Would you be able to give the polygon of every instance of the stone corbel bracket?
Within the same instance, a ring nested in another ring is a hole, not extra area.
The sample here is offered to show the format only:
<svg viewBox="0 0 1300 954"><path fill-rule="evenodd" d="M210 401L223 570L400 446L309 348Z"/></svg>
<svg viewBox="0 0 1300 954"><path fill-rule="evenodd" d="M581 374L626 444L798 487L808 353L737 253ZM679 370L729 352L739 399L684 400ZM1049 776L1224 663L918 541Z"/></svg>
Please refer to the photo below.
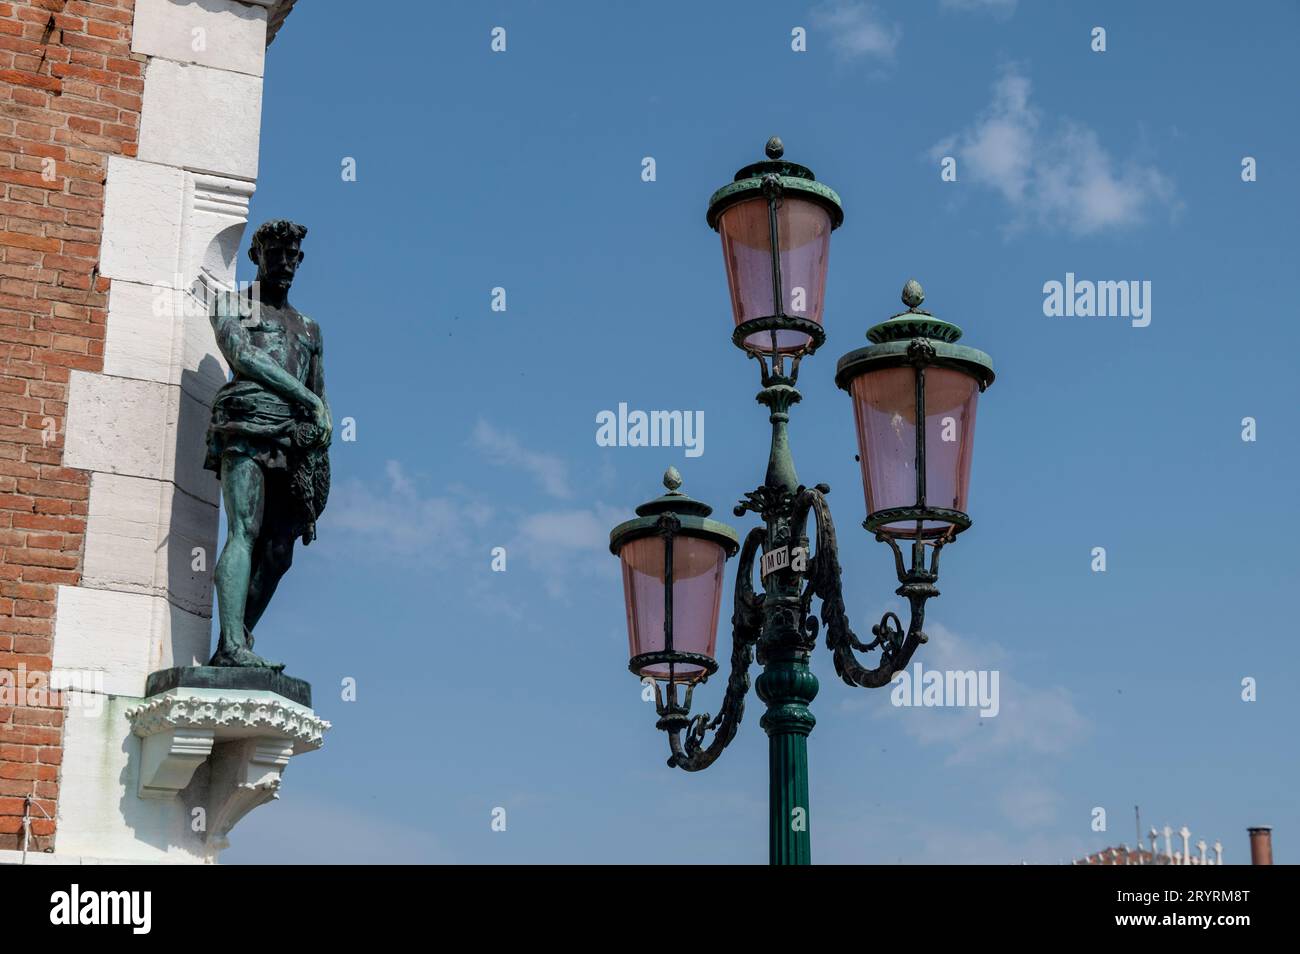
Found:
<svg viewBox="0 0 1300 954"><path fill-rule="evenodd" d="M133 734L142 740L137 793L142 798L171 798L187 788L201 764L211 760L206 807L206 842L213 853L228 847L227 833L252 809L277 797L284 769L292 756L320 748L331 723L318 717L311 709L272 693L248 690L179 688L154 696L126 711Z"/></svg>

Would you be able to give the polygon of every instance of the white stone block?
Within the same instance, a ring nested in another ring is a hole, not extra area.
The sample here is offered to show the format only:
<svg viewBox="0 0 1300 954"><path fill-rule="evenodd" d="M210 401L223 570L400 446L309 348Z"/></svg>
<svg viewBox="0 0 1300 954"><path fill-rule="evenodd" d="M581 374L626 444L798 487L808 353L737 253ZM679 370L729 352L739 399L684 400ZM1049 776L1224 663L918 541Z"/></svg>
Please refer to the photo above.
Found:
<svg viewBox="0 0 1300 954"><path fill-rule="evenodd" d="M211 415L210 402L197 399L178 387L170 389L168 415L168 438L165 444L163 476L175 482L180 490L211 504L216 505L220 498L220 483L216 472L204 468L206 453L206 435Z"/></svg>
<svg viewBox="0 0 1300 954"><path fill-rule="evenodd" d="M251 179L257 178L262 82L260 77L156 58L149 60L146 70L139 143L139 160L223 176Z"/></svg>
<svg viewBox="0 0 1300 954"><path fill-rule="evenodd" d="M126 590L141 593L155 593L160 528L165 525L164 493L166 488L164 481L94 472L91 477L84 559L83 584L91 587Z"/></svg>
<svg viewBox="0 0 1300 954"><path fill-rule="evenodd" d="M176 385L208 408L217 390L229 380L229 367L216 344L214 332L201 302L188 292L159 286L155 288L116 280L110 293L103 374Z"/></svg>
<svg viewBox="0 0 1300 954"><path fill-rule="evenodd" d="M207 403L184 392L179 386L102 374L74 371L70 374L68 415L65 438L65 465L92 471L175 481L181 490L213 505L219 501L220 487L216 474L203 468L210 409Z"/></svg>
<svg viewBox="0 0 1300 954"><path fill-rule="evenodd" d="M83 585L165 597L188 614L206 618L211 612L212 574L217 554L218 507L177 490L171 482L100 473L94 473L91 479L83 576ZM203 549L202 570L195 570L194 548ZM206 621L201 644L207 644Z"/></svg>
<svg viewBox="0 0 1300 954"><path fill-rule="evenodd" d="M174 384L178 373L174 356L174 330L179 292L167 286L153 286L122 280L112 282L109 295L103 370L105 374Z"/></svg>
<svg viewBox="0 0 1300 954"><path fill-rule="evenodd" d="M180 260L176 271L149 284L116 278L109 292L104 373L178 385L201 402L209 403L216 390L228 380L229 369L216 344L208 314L207 301L215 290L233 288L238 247L246 224L253 183L241 180L189 173L184 174L180 228L169 231L169 239L178 245L162 259Z"/></svg>
<svg viewBox="0 0 1300 954"><path fill-rule="evenodd" d="M70 376L64 459L64 466L95 471L158 478L164 477L165 447L169 439L169 406L177 389L161 383L73 370Z"/></svg>
<svg viewBox="0 0 1300 954"><path fill-rule="evenodd" d="M103 673L102 687L105 693L137 696L143 694L151 652L151 632L154 627L155 600L143 595L83 587L59 586L57 600L53 668Z"/></svg>
<svg viewBox="0 0 1300 954"><path fill-rule="evenodd" d="M180 243L185 183L182 170L118 156L110 156L108 163L100 269L104 276L147 284L172 284L180 266Z"/></svg>
<svg viewBox="0 0 1300 954"><path fill-rule="evenodd" d="M262 76L266 39L267 10L261 6L253 6L232 0L136 0L131 51L183 62L193 63Z"/></svg>
<svg viewBox="0 0 1300 954"><path fill-rule="evenodd" d="M179 369L179 384L184 392L200 402L207 414L210 410L212 400L216 393L230 378L229 366L218 348L210 321L205 317L186 315L181 319L180 330L182 337L182 359ZM205 434L207 424L204 419Z"/></svg>
<svg viewBox="0 0 1300 954"><path fill-rule="evenodd" d="M86 586L61 586L58 591L53 667L64 672L59 684L110 694L143 695L147 675L160 669L205 664L210 656L211 619L184 611L161 596Z"/></svg>
<svg viewBox="0 0 1300 954"><path fill-rule="evenodd" d="M229 379L228 366L216 345L214 333L201 301L186 290L117 280L112 283L109 297L103 374L177 385L208 407L216 391Z"/></svg>
<svg viewBox="0 0 1300 954"><path fill-rule="evenodd" d="M153 655L148 668L150 672L175 667L206 665L212 654L212 620L210 616L211 590L209 586L207 593L209 609L201 615L188 612L169 602L160 618L162 628L151 650Z"/></svg>
<svg viewBox="0 0 1300 954"><path fill-rule="evenodd" d="M218 555L218 507L176 489L173 485L167 484L162 495L163 516L156 553L156 593L165 596L184 611L207 617L211 614L213 573ZM200 560L196 558L196 549L202 551Z"/></svg>

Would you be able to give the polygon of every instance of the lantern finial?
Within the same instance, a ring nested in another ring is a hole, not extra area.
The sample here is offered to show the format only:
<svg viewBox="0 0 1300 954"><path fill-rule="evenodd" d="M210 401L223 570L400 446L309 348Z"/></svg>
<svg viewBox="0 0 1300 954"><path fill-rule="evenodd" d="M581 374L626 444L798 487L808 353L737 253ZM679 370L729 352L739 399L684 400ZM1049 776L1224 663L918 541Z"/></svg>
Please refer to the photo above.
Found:
<svg viewBox="0 0 1300 954"><path fill-rule="evenodd" d="M675 466L670 466L665 472L663 479L663 484L669 492L676 492L681 486L683 481L680 473Z"/></svg>
<svg viewBox="0 0 1300 954"><path fill-rule="evenodd" d="M909 279L904 286L901 297L903 302L910 310L914 311L921 305L925 298L924 291L920 283L914 279Z"/></svg>
<svg viewBox="0 0 1300 954"><path fill-rule="evenodd" d="M765 148L765 153L769 159L774 161L779 159L783 156L784 148L782 140L777 136L772 136L767 142Z"/></svg>

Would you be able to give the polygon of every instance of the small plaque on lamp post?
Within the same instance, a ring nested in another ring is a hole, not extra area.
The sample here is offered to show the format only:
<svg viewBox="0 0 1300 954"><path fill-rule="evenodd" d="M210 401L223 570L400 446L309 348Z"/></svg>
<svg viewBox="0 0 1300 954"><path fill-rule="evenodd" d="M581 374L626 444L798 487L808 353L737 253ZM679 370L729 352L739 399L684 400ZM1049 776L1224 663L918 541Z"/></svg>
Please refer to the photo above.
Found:
<svg viewBox="0 0 1300 954"><path fill-rule="evenodd" d="M761 558L761 567L760 571L761 577L765 578L772 573L788 567L790 563L789 546L784 546L764 553Z"/></svg>

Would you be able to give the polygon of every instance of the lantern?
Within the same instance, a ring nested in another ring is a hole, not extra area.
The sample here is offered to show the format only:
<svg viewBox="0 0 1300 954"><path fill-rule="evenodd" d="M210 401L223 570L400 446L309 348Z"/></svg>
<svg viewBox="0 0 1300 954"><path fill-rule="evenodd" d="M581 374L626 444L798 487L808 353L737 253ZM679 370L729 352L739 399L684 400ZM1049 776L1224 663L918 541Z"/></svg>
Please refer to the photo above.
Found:
<svg viewBox="0 0 1300 954"><path fill-rule="evenodd" d="M873 345L847 354L837 363L836 382L853 400L862 477L868 515L864 525L868 530L896 538L929 539L950 537L970 526L967 507L978 395L995 379L990 357L982 351L956 344L962 333L959 327L918 309L925 296L919 283L911 279L904 288L903 301L909 309L867 330Z"/></svg>
<svg viewBox="0 0 1300 954"><path fill-rule="evenodd" d="M738 551L738 538L733 528L709 518L713 508L680 492L681 476L672 466L663 477L667 493L636 508L637 518L618 525L610 534L610 550L621 559L629 639L630 670L639 677L692 685L704 680L719 668L714 657L725 560Z"/></svg>
<svg viewBox="0 0 1300 954"><path fill-rule="evenodd" d="M733 341L745 350L772 356L802 354L816 349L824 340L822 324L830 235L844 220L839 198L833 190L816 180L810 168L783 160L783 144L774 136L765 147L768 160L749 165L737 172L732 183L716 191L710 200L706 222L720 233L735 324Z"/></svg>

